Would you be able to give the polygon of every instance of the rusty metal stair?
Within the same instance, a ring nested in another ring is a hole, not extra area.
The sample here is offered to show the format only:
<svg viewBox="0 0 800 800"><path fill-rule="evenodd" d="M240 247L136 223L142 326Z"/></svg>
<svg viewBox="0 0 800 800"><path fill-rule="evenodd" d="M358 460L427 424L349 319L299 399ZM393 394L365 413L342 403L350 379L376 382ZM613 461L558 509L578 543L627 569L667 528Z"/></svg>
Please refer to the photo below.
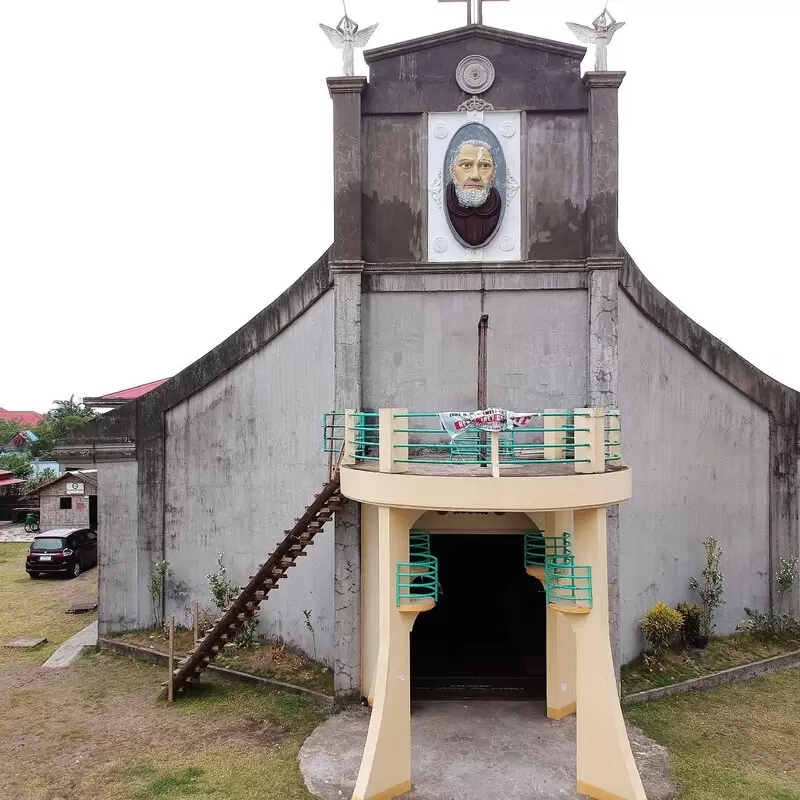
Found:
<svg viewBox="0 0 800 800"><path fill-rule="evenodd" d="M287 577L286 572L289 568L296 566L295 559L308 554L304 550L313 543L313 539L322 529L324 525L342 505L343 499L339 492L340 481L338 471L324 487L291 530L285 531L285 537L238 595L212 628L198 643L191 653L179 663L172 676L173 696L199 680L202 673L214 659L224 644L234 639L243 623L255 613L260 603L267 599L269 592L279 588L279 581ZM166 695L166 685L161 696Z"/></svg>

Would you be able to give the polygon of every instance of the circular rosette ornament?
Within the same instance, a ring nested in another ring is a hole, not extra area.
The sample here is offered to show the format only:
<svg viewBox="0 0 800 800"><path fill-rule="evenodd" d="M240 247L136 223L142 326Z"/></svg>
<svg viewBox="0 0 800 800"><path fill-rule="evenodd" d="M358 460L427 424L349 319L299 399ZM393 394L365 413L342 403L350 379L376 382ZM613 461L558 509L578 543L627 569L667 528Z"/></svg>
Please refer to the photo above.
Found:
<svg viewBox="0 0 800 800"><path fill-rule="evenodd" d="M456 81L462 90L473 95L477 95L487 91L492 85L495 79L495 68L488 58L478 55L471 55L464 58L458 65L456 71Z"/></svg>

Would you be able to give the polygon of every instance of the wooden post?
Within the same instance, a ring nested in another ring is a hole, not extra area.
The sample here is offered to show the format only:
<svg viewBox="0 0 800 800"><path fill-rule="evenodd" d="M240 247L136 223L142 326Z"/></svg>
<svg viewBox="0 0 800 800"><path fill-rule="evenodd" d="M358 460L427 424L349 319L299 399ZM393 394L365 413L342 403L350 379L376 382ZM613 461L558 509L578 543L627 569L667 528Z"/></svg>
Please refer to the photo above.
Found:
<svg viewBox="0 0 800 800"><path fill-rule="evenodd" d="M492 474L495 478L500 477L499 450L499 438L500 434L496 431L492 431L490 434L491 438L491 456Z"/></svg>
<svg viewBox="0 0 800 800"><path fill-rule="evenodd" d="M196 601L194 605L194 644L196 647L200 639L199 630L199 602Z"/></svg>
<svg viewBox="0 0 800 800"><path fill-rule="evenodd" d="M174 702L174 683L173 679L174 663L174 629L175 625L174 620L174 616L170 616L169 633L168 667L169 671L167 689L167 698L170 703Z"/></svg>

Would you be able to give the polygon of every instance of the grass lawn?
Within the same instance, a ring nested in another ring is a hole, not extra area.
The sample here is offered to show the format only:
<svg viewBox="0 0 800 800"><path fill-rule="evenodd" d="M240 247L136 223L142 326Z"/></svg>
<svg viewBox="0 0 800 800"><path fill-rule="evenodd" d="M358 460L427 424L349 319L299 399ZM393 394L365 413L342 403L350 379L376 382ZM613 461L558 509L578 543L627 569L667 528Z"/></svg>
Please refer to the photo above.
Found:
<svg viewBox="0 0 800 800"><path fill-rule="evenodd" d="M73 602L96 597L96 569L75 580L30 580L23 569L26 545L0 544L0 633L3 640L25 634L47 635L49 644L32 652L0 648L0 797L21 800L177 800L212 797L216 800L311 800L298 770L297 755L303 740L328 712L308 699L263 688L229 684L205 676L200 687L171 705L156 698L167 672L162 668L109 654L93 652L68 669L52 670L39 666L61 642L94 619L93 615L68 615L63 612Z"/></svg>
<svg viewBox="0 0 800 800"><path fill-rule="evenodd" d="M671 771L683 787L679 800L800 800L800 668L707 692L682 694L665 700L633 704L624 708L626 718L669 749Z"/></svg>
<svg viewBox="0 0 800 800"><path fill-rule="evenodd" d="M96 613L74 615L65 613L72 604L79 601L97 600L97 569L93 568L75 579L66 579L59 576L42 577L37 580L29 578L24 568L28 544L0 543L0 645L9 640L28 635L48 638L47 644L30 651L10 650L0 646L0 666L13 663L41 664L68 638L96 619Z"/></svg>
<svg viewBox="0 0 800 800"><path fill-rule="evenodd" d="M733 636L712 638L706 649L680 653L670 652L660 659L657 669L649 666L641 656L621 667L622 694L626 695L652 688L671 684L800 649L800 637L787 636L772 638L754 637L746 633Z"/></svg>
<svg viewBox="0 0 800 800"><path fill-rule="evenodd" d="M307 699L258 687L247 687L204 678L201 687L172 705L156 699L165 669L105 653L92 653L70 668L58 671L39 668L0 666L0 753L0 796L22 800L71 800L88 797L97 800L156 800L160 798L214 798L218 800L311 800L298 771L297 754L304 738L325 716L325 711Z"/></svg>
<svg viewBox="0 0 800 800"><path fill-rule="evenodd" d="M266 642L261 642L251 650L241 650L234 656L229 657L222 654L213 661L215 665L265 677L308 688L329 695L333 695L333 678L332 671L324 665L315 661L288 647ZM126 632L113 635L114 639L166 653L168 649L168 643L160 631L152 630ZM193 644L193 633L185 628L177 628L175 634L175 653L182 656L189 652Z"/></svg>

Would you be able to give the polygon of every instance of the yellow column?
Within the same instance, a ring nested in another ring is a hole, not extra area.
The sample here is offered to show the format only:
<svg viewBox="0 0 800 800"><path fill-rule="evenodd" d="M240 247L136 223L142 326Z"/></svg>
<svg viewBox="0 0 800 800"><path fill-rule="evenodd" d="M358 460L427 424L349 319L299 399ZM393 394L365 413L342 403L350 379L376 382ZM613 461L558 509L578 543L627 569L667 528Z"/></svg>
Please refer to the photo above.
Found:
<svg viewBox="0 0 800 800"><path fill-rule="evenodd" d="M375 674L379 644L379 581L378 548L379 535L378 528L378 507L362 502L361 507L361 687L361 695L367 698L369 706L373 706Z"/></svg>
<svg viewBox="0 0 800 800"><path fill-rule="evenodd" d="M367 740L355 789L352 800L389 800L411 790L410 652L409 635L416 617L415 613L401 612L396 605L396 564L409 561L409 520L407 510L379 507L378 513L379 623L379 642L377 663L372 690L374 698Z"/></svg>
<svg viewBox="0 0 800 800"><path fill-rule="evenodd" d="M573 549L576 565L589 565L592 569L593 607L590 613L567 615L576 635L577 659L577 792L598 800L647 800L632 753L620 706L612 659L608 614L608 586L606 544L606 508L574 511Z"/></svg>
<svg viewBox="0 0 800 800"><path fill-rule="evenodd" d="M546 622L547 693L547 717L558 721L576 712L576 657L575 636L569 622L564 615L553 610L548 604ZM568 511L546 512L545 519L545 537L558 536L565 532L573 533L573 511Z"/></svg>

